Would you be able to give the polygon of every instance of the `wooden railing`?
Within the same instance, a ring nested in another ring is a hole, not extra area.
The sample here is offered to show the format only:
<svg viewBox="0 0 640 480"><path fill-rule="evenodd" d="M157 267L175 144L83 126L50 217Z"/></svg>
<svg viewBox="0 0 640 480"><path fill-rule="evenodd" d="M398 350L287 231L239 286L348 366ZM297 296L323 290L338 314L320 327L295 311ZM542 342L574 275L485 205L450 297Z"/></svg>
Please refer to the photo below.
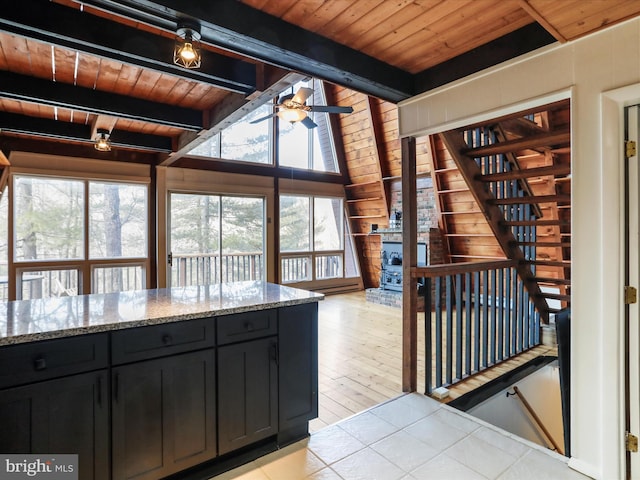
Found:
<svg viewBox="0 0 640 480"><path fill-rule="evenodd" d="M171 276L173 286L203 285L223 282L246 281L263 279L264 266L263 261L263 256L261 252L249 252L245 253L223 254L193 254L185 255L173 254Z"/></svg>
<svg viewBox="0 0 640 480"><path fill-rule="evenodd" d="M341 250L340 252L325 252L321 253L317 252L301 254L281 254L281 279L282 283L288 283L335 278L340 278L344 276L343 265L343 254Z"/></svg>
<svg viewBox="0 0 640 480"><path fill-rule="evenodd" d="M529 295L517 273L515 261L507 260L490 262L472 262L411 268L412 276L423 283L425 320L425 388L428 395L437 387L450 385L540 344L540 315L535 309Z"/></svg>

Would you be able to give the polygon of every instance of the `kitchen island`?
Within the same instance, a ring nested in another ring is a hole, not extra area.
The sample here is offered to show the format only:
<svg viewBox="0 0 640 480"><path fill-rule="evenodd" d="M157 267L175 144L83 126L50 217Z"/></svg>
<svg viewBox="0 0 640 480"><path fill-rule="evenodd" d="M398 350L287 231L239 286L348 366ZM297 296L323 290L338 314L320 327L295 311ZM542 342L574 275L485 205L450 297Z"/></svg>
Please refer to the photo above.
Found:
<svg viewBox="0 0 640 480"><path fill-rule="evenodd" d="M323 295L263 282L243 282L218 285L148 290L10 302L0 305L0 425L0 453L78 454L80 479L157 479L179 474L180 478L204 478L308 435L308 421L317 416L317 303Z"/></svg>

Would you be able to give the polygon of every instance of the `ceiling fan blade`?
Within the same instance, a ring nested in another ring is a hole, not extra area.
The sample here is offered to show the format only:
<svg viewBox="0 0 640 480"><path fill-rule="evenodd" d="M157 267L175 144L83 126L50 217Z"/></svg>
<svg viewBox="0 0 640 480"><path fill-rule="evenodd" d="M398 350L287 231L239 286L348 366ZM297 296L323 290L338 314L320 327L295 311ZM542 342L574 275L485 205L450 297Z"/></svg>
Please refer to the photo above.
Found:
<svg viewBox="0 0 640 480"><path fill-rule="evenodd" d="M339 113L352 113L354 109L350 106L324 106L320 105L318 106L309 106L310 110L316 112Z"/></svg>
<svg viewBox="0 0 640 480"><path fill-rule="evenodd" d="M296 102L300 104L304 104L309 97L313 94L313 89L305 87L301 87L292 98L292 101Z"/></svg>
<svg viewBox="0 0 640 480"><path fill-rule="evenodd" d="M293 94L285 94L287 95L282 95L278 100L276 105L274 106L278 106L283 104L288 100L292 100L294 96Z"/></svg>
<svg viewBox="0 0 640 480"><path fill-rule="evenodd" d="M269 118L271 118L277 115L277 113L273 113L273 114L268 115L249 122L251 124L255 124L265 120Z"/></svg>
<svg viewBox="0 0 640 480"><path fill-rule="evenodd" d="M317 127L317 125L310 117L306 116L305 118L301 120L301 123L310 129L313 128Z"/></svg>

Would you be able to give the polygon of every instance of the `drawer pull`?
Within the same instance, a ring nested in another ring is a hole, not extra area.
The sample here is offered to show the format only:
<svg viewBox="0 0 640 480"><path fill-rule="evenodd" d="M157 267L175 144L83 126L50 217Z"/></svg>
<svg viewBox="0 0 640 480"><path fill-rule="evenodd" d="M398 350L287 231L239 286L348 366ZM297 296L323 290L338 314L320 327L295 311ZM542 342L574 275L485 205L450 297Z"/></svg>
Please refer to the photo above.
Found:
<svg viewBox="0 0 640 480"><path fill-rule="evenodd" d="M250 322L246 322L244 325L246 331L250 331L249 332L254 330L253 324Z"/></svg>
<svg viewBox="0 0 640 480"><path fill-rule="evenodd" d="M171 335L168 334L164 334L162 338L162 342L165 346L169 346L173 343Z"/></svg>
<svg viewBox="0 0 640 480"><path fill-rule="evenodd" d="M39 357L34 360L34 369L37 371L41 371L46 369L47 367L46 361L44 357Z"/></svg>

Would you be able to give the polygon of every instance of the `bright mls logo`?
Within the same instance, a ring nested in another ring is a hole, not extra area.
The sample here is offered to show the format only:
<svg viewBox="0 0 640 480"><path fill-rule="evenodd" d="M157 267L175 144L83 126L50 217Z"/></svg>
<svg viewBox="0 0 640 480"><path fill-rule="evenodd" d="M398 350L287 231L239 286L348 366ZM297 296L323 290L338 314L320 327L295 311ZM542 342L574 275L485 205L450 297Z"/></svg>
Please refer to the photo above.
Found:
<svg viewBox="0 0 640 480"><path fill-rule="evenodd" d="M0 480L44 479L51 480L78 480L78 455L4 455L0 454Z"/></svg>

